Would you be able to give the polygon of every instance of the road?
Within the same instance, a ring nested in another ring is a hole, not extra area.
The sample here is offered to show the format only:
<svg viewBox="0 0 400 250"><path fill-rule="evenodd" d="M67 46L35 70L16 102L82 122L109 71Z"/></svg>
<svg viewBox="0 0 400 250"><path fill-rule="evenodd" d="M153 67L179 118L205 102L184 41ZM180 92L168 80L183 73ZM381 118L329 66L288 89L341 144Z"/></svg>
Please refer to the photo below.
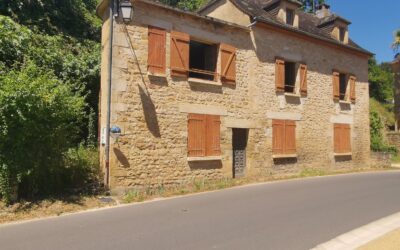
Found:
<svg viewBox="0 0 400 250"><path fill-rule="evenodd" d="M94 249L182 249L186 250L209 249L309 249L341 234L386 216L400 211L400 171L392 171L300 179L254 185L158 201L136 204L91 212L81 213L36 221L0 226L0 249L55 249L60 250L83 249L87 250Z"/></svg>

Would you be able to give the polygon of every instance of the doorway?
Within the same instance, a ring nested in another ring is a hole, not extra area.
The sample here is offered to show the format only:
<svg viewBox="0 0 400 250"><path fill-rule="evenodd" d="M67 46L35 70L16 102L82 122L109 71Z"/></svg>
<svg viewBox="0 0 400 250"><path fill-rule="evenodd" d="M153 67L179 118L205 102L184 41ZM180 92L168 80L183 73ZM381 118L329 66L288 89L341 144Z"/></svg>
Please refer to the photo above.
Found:
<svg viewBox="0 0 400 250"><path fill-rule="evenodd" d="M233 159L233 178L242 177L245 175L246 169L246 151L248 136L248 129L234 128L232 130L232 137Z"/></svg>

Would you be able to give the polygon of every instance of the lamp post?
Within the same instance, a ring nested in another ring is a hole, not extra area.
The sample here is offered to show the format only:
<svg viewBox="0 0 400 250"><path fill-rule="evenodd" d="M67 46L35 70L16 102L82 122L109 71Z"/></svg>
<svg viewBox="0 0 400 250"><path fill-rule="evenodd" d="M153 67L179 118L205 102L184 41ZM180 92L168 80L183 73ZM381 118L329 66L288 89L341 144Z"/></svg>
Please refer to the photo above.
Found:
<svg viewBox="0 0 400 250"><path fill-rule="evenodd" d="M122 0L124 1L120 2L120 8L122 16L123 21L126 22L126 23L131 21L132 19L133 8L132 4L130 0Z"/></svg>

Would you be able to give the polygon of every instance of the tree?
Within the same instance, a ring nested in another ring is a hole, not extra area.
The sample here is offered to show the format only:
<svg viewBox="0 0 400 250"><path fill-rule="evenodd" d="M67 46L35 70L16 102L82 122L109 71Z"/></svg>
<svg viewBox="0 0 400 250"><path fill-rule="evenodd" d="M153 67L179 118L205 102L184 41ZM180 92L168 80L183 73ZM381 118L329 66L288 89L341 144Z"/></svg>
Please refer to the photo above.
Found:
<svg viewBox="0 0 400 250"><path fill-rule="evenodd" d="M399 30L395 32L394 36L394 40L392 46L396 53L399 50L400 46L400 30Z"/></svg>
<svg viewBox="0 0 400 250"><path fill-rule="evenodd" d="M389 65L384 63L378 65L375 58L371 58L368 62L369 68L369 73L368 71L369 76L370 90L370 96L383 103L390 103L393 99L393 82L394 80Z"/></svg>
<svg viewBox="0 0 400 250"><path fill-rule="evenodd" d="M323 0L300 0L300 1L303 5L303 7L302 7L305 12L309 12L311 13L315 12L317 7L326 2Z"/></svg>

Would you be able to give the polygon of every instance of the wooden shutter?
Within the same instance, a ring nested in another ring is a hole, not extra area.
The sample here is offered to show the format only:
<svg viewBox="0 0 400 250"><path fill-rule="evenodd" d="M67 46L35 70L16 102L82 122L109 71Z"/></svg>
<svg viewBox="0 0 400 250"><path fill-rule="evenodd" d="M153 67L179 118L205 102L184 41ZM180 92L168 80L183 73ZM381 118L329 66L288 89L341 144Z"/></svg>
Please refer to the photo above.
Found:
<svg viewBox="0 0 400 250"><path fill-rule="evenodd" d="M171 75L181 77L188 77L189 65L189 46L190 38L188 34L180 32L175 31L171 31L170 60Z"/></svg>
<svg viewBox="0 0 400 250"><path fill-rule="evenodd" d="M166 65L166 59L165 61L166 55L166 30L158 28L149 26L148 29L148 71L152 73L165 73Z"/></svg>
<svg viewBox="0 0 400 250"><path fill-rule="evenodd" d="M300 91L301 95L307 95L307 65L303 64L300 64Z"/></svg>
<svg viewBox="0 0 400 250"><path fill-rule="evenodd" d="M350 153L351 151L351 129L349 124L334 124L334 152L337 153Z"/></svg>
<svg viewBox="0 0 400 250"><path fill-rule="evenodd" d="M206 115L198 114L189 114L188 117L188 155L194 157L198 157L205 156L206 152L205 153L206 139Z"/></svg>
<svg viewBox="0 0 400 250"><path fill-rule="evenodd" d="M221 57L221 81L224 83L228 84L232 84L234 85L236 81L236 48L232 46L226 44L222 44L220 45Z"/></svg>
<svg viewBox="0 0 400 250"><path fill-rule="evenodd" d="M356 82L356 77L354 76L350 76L350 99L352 103L355 103L356 99L356 92L355 88Z"/></svg>
<svg viewBox="0 0 400 250"><path fill-rule="evenodd" d="M275 75L276 91L280 92L284 91L285 75L285 64L284 60L278 59L276 59L275 71Z"/></svg>
<svg viewBox="0 0 400 250"><path fill-rule="evenodd" d="M291 121L287 120L285 122L285 138L284 153L287 154L295 154L296 152L296 137L295 133L296 129L296 125L295 121Z"/></svg>
<svg viewBox="0 0 400 250"><path fill-rule="evenodd" d="M273 140L272 147L273 154L284 154L284 145L285 121L283 120L273 120L272 123L273 130L272 132L273 136Z"/></svg>
<svg viewBox="0 0 400 250"><path fill-rule="evenodd" d="M221 155L220 146L220 116L214 115L207 115L207 121L206 138L207 136L206 145L206 155L209 156L217 156Z"/></svg>
<svg viewBox="0 0 400 250"><path fill-rule="evenodd" d="M341 150L341 124L334 124L334 152L337 153L342 153Z"/></svg>
<svg viewBox="0 0 400 250"><path fill-rule="evenodd" d="M340 79L339 74L340 76L339 72L334 71L333 74L333 99L336 101L338 101L340 97Z"/></svg>
<svg viewBox="0 0 400 250"><path fill-rule="evenodd" d="M343 153L350 153L351 151L351 134L350 125L348 124L342 124L342 149Z"/></svg>

